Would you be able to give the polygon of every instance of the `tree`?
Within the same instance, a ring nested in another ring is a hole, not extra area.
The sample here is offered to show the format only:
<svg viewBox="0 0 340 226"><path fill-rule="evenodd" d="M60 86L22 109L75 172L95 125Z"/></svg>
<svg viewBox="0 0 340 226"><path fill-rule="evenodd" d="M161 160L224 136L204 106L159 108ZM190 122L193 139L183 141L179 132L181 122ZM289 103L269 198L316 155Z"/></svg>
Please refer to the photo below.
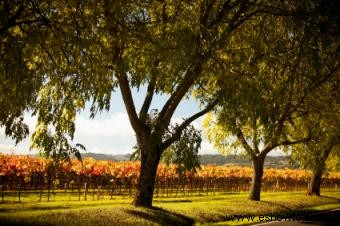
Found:
<svg viewBox="0 0 340 226"><path fill-rule="evenodd" d="M278 10L279 5L290 10L290 2L283 2L268 6L267 1L255 0L236 1L224 0L181 1L177 0L161 1L84 1L80 0L74 1L59 0L50 2L44 2L34 11L48 24L40 31L44 38L37 40L38 46L33 52L43 63L36 73L44 85L38 89L33 110L38 116L37 127L32 137L33 147L57 159L67 156L75 150L72 143L75 127L74 123L77 112L84 109L86 103L91 102L91 117L95 117L97 112L110 109L111 93L120 89L131 124L136 134L138 146L141 150L141 170L134 202L135 206L151 206L157 167L163 152L181 137L182 133L191 122L213 109L219 101L221 93L219 88L215 86L210 96L202 101L202 110L186 119L172 131L171 136L164 140L165 135L169 129L170 121L181 100L197 92L197 99L202 97L200 90L207 90L214 81L228 80L231 72L226 70L226 57L233 56L232 44L236 43L237 33L241 32L243 24L251 19L258 13L285 14L287 10ZM150 127L147 122L151 104L154 94L168 94L169 98L159 112L154 126ZM147 93L140 109L136 109L131 90L134 87L138 89L142 86L147 86ZM28 26L24 33L28 35L30 30ZM29 1L32 5L36 1Z"/></svg>
<svg viewBox="0 0 340 226"><path fill-rule="evenodd" d="M320 188L322 180L322 176L326 168L326 162L332 152L337 155L339 155L339 131L324 131L317 137L319 138L304 144L301 150L294 150L294 158L299 160L300 164L306 168L312 170L312 175L309 186L308 193L310 195L315 195L320 196Z"/></svg>
<svg viewBox="0 0 340 226"><path fill-rule="evenodd" d="M236 53L229 58L233 60L239 60L231 63L234 77L227 81L218 81L225 93L216 111L214 116L207 117L205 125L209 139L213 141L216 147L222 150L230 149L230 146L237 147L241 146L252 162L254 172L250 192L249 199L260 201L260 196L264 161L267 154L276 148L280 147L289 146L310 140L310 134L298 137L291 136L290 132L293 127L293 121L309 113L304 102L315 93L320 86L337 76L339 65L338 49L339 43L334 35L330 37L327 42L323 41L325 36L320 35L319 24L314 21L315 15L310 15L307 20L303 14L302 19L297 16L274 17L270 15L263 16L257 20L248 22L248 26L244 25L245 32L239 33L246 36L237 40L234 49L245 48L249 50ZM318 22L323 19L318 18Z"/></svg>
<svg viewBox="0 0 340 226"><path fill-rule="evenodd" d="M0 127L5 126L5 135L13 138L17 143L29 134L28 126L23 123L23 115L25 111L31 111L36 114L38 107L37 103L44 100L40 98L44 91L44 85L53 80L57 83L64 79L67 80L67 75L74 75L85 69L75 64L80 62L79 58L83 58L82 49L78 48L83 44L78 42L82 37L82 42L87 40L80 35L87 35L84 33L80 34L78 31L86 27L87 23L79 24L75 17L80 18L79 12L74 11L74 6L83 4L78 1L56 1L52 2L27 0L19 1L9 1L5 0L0 3L1 20L0 29L0 48L1 52L0 75L2 82L0 86ZM53 157L56 161L68 159L70 154L73 153L80 159L79 149L85 150L85 147L80 144L72 145L60 136L50 136L39 144L44 146L44 154L48 157ZM90 61L81 61L90 69ZM40 112L52 110L47 108ZM59 80L54 78L59 76ZM36 147L33 143L32 147Z"/></svg>
<svg viewBox="0 0 340 226"><path fill-rule="evenodd" d="M232 1L174 1L114 1L78 2L68 1L54 7L53 14L48 17L59 28L55 31L64 35L58 38L64 41L61 54L55 57L46 56L47 61L46 70L48 77L44 82L44 87L40 88L36 110L38 117L37 129L33 135L34 147L48 153L52 150L57 153L69 150L68 146L73 137L76 112L84 108L86 101L92 101L91 118L100 110L109 110L111 92L119 88L123 98L130 122L136 134L137 142L141 152L141 170L134 202L135 206L151 206L157 167L163 152L181 137L182 133L191 122L213 109L218 101L218 96L202 106L202 110L186 119L172 131L171 136L164 140L172 117L181 100L191 95L194 90L205 86L207 75L212 80L225 74L216 71L212 76L211 72L217 68L221 57L220 50L226 48L231 37L245 21L253 17L259 7L254 0ZM160 110L153 127L149 126L147 122L151 102L155 93L160 94L168 94L169 98ZM147 85L147 92L141 108L137 113L131 90L132 86L139 88Z"/></svg>
<svg viewBox="0 0 340 226"><path fill-rule="evenodd" d="M43 78L37 75L36 71L40 68L42 61L35 53L37 46L36 41L44 39L45 36L41 34L40 29L44 29L46 22L37 11L42 3L35 3L32 1L9 1L5 0L0 2L0 81L0 127L5 127L5 135L14 139L17 143L29 134L28 127L23 122L23 114L25 110L29 110L34 103L38 90L42 83Z"/></svg>
<svg viewBox="0 0 340 226"><path fill-rule="evenodd" d="M197 129L192 125L188 125L182 132L180 138L172 143L163 153L160 161L168 165L172 163L178 165L176 170L179 176L181 176L187 171L196 172L196 170L200 168L200 162L198 156L198 152L201 146L202 139L201 136L201 131ZM176 130L179 125L178 123L171 123L162 140L168 140ZM151 129L155 124L156 120L158 116L158 111L151 111L151 114L149 115L148 124ZM132 154L130 158L132 160L141 160L141 151L137 144L134 148L135 150Z"/></svg>
<svg viewBox="0 0 340 226"><path fill-rule="evenodd" d="M314 65L322 72L328 74L324 80L320 79L324 84L318 87L314 93L305 99L305 104L308 114L298 120L295 127L299 127L300 133L308 133L312 135L310 140L294 147L292 156L299 160L302 166L312 170L313 174L310 183L308 194L313 195L320 195L320 186L323 173L326 168L326 162L329 157L338 158L339 154L339 91L340 78L339 73L339 37L340 33L339 16L337 12L339 8L335 1L319 1L313 16L308 19L309 31L313 38L314 45L324 49L317 56L313 50L311 54L314 60ZM329 65L335 65L331 71ZM320 61L320 58L327 60ZM332 51L327 51L327 48ZM296 136L296 133L291 134Z"/></svg>
<svg viewBox="0 0 340 226"><path fill-rule="evenodd" d="M308 193L310 195L315 195L320 196L320 187L322 180L322 176L326 168L326 163L330 156L334 158L338 157L340 153L340 126L339 122L340 118L339 91L339 80L337 80L322 89L324 89L318 98L314 98L313 100L309 100L311 105L310 107L309 114L305 117L301 118L295 123L295 127L299 127L300 133L307 133L311 134L311 139L308 141L295 146L292 153L293 158L299 162L302 167L309 169L313 172L309 186Z"/></svg>

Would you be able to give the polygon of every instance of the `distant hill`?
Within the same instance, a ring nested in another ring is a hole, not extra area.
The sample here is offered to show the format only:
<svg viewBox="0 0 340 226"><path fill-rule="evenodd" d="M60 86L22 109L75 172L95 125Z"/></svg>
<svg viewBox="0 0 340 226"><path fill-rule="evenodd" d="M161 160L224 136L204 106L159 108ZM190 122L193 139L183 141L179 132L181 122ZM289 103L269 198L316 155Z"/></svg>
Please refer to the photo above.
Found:
<svg viewBox="0 0 340 226"><path fill-rule="evenodd" d="M94 159L99 160L103 160L120 161L129 161L130 159L131 154L121 154L113 155L97 153L81 153L81 155L83 158L88 157L94 158Z"/></svg>
<svg viewBox="0 0 340 226"><path fill-rule="evenodd" d="M250 161L246 156L234 155L226 155L228 156L220 155L200 155L199 158L202 165L224 165L229 166L227 165L247 166L251 166L251 162ZM290 156L267 156L264 163L265 167L272 168L299 168L299 165L293 162Z"/></svg>
<svg viewBox="0 0 340 226"><path fill-rule="evenodd" d="M251 166L250 161L244 156L234 155L230 155L226 156L217 154L218 155L212 155L206 154L204 155L199 155L199 158L202 165L217 165L221 166L223 165L230 166L234 165L241 166ZM267 156L265 162L265 167L274 168L299 168L299 164L293 163L290 156ZM110 155L106 154L90 153L82 153L82 157L91 157L97 160L125 161L129 161L131 154Z"/></svg>

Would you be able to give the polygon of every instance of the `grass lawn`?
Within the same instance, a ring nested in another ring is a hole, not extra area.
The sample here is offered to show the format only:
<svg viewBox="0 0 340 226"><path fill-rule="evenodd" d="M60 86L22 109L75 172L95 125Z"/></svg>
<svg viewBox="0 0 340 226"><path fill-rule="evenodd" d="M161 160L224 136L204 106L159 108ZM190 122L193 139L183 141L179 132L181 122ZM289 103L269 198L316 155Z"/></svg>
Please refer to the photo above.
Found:
<svg viewBox="0 0 340 226"><path fill-rule="evenodd" d="M0 204L0 225L79 225L83 226L104 225L211 225L236 225L253 223L246 220L230 222L226 221L225 215L248 214L257 215L278 214L287 216L340 207L340 191L338 192L323 192L323 197L310 197L301 192L263 193L261 202L255 202L247 200L248 194L217 194L214 196L202 196L178 198L156 198L154 201L154 208L150 209L142 208L136 208L131 205L132 199L125 197L113 197L113 200L85 201L61 201L55 198L55 201L45 202L28 201L20 203L4 203Z"/></svg>

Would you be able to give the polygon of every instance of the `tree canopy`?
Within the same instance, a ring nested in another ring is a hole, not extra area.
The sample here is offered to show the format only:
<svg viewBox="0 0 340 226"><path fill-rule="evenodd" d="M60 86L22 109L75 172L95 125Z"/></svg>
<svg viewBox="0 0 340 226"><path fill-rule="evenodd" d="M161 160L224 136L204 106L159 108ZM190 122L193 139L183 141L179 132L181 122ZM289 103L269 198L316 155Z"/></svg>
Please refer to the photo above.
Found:
<svg viewBox="0 0 340 226"><path fill-rule="evenodd" d="M217 148L230 150L230 147L241 147L253 162L254 170L253 186L249 199L259 200L264 158L271 151L276 148L301 143L310 140L310 134L306 133L299 137L292 136L291 132L295 129L294 121L299 118L311 113L308 102L313 102L317 95L329 95L325 92L320 93L319 88L338 79L339 63L339 41L337 36L331 36L320 34L320 27L318 26L322 19L312 16L308 22L296 16L284 16L262 15L255 20L244 23L243 30L233 44L236 50L234 54L225 58L232 76L222 81L217 81L213 86L219 87L224 93L214 116L207 117L205 126L209 137L214 143ZM319 111L326 111L325 107Z"/></svg>
<svg viewBox="0 0 340 226"><path fill-rule="evenodd" d="M291 136L309 133L311 138L307 141L293 147L293 158L299 162L302 167L312 170L313 174L310 184L308 194L313 195L320 195L320 188L322 175L327 169L326 165L327 161L330 157L337 159L340 155L340 126L339 122L340 118L339 91L339 75L338 80L334 79L318 89L318 92L313 95L313 100L307 100L309 109L309 113L295 121L294 127L299 128Z"/></svg>
<svg viewBox="0 0 340 226"><path fill-rule="evenodd" d="M42 60L36 53L38 46L36 43L45 38L45 35L40 31L46 28L46 22L43 17L39 14L41 6L30 1L0 1L0 7L0 78L1 82L0 87L0 127L4 127L6 136L9 136L18 142L28 135L28 127L23 122L23 112L31 108L34 103L38 90L42 84L43 78L38 76L36 72L41 68Z"/></svg>
<svg viewBox="0 0 340 226"><path fill-rule="evenodd" d="M32 137L33 147L58 160L66 158L71 153L77 153L84 146L72 144L77 113L85 108L86 103L90 103L90 117L95 117L98 111L110 110L111 92L120 91L141 152L141 171L134 205L151 206L156 172L162 153L182 137L191 122L212 110L219 103L221 107L217 111L230 131L237 136L253 157L259 154L258 145L265 142L264 153L279 145L292 142L286 133L286 123L298 114L307 94L332 76L338 67L338 43L333 40L334 34L338 34L338 24L333 22L337 17L333 2L285 1L272 2L261 0L219 0L181 1L177 0L159 1L90 1L80 0L28 1L1 1L1 34L1 78L5 81L1 86L1 105L6 106L0 110L0 126L6 125L6 134L19 140L28 133L20 118L24 110L31 109L39 118ZM174 127L170 125L171 118L182 99L193 95L202 101L201 110ZM151 126L148 120L152 112L150 107L155 94L167 94L169 98L156 116ZM143 86L148 87L141 109L136 109L132 91L133 86L138 89ZM331 34L330 39L323 35L324 41L318 41L321 32ZM246 145L249 134L252 138L254 146ZM337 59L330 64L330 57L335 55Z"/></svg>
<svg viewBox="0 0 340 226"><path fill-rule="evenodd" d="M141 168L140 189L136 197L136 205L151 206L155 174L161 154L176 141L191 122L212 109L217 103L218 98L214 98L206 104L202 105L202 110L186 119L174 129L168 139L162 140L168 128L173 114L181 100L191 94L193 90L205 86L207 78L214 79L224 75L218 72L212 76L211 71L218 66L221 57L220 50L226 47L233 33L246 21L254 16L262 3L258 1L247 0L242 1L151 1L61 1L41 2L32 15L37 15L47 24L31 34L38 37L35 41L34 52L26 59L39 59L31 67L35 68L40 61L39 68L34 74L42 84L35 92L33 113L38 115L38 123L32 137L33 147L57 159L65 157L77 150L72 143L75 127L75 118L78 112L84 108L86 102L91 102L91 118L99 111L110 109L111 92L119 90L121 92L132 127L136 133L137 141L141 151ZM160 110L153 128L148 125L147 120L153 95L157 94L169 94L169 99ZM131 87L147 86L147 93L141 108L138 113L132 97ZM26 32L31 31L28 25ZM29 5L36 2L28 1ZM21 29L16 24L15 29Z"/></svg>

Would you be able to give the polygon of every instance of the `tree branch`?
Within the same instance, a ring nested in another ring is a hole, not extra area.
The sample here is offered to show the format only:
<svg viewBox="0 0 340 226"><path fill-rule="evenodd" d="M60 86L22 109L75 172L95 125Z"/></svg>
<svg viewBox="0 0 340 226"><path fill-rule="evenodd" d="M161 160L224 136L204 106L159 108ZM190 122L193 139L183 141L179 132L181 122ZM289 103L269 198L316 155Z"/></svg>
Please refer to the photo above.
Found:
<svg viewBox="0 0 340 226"><path fill-rule="evenodd" d="M3 35L7 30L13 26L15 26L16 22L16 21L20 16L22 13L24 9L24 5L22 4L21 4L18 9L13 16L12 14L11 16L8 20L6 24L0 28L0 35Z"/></svg>
<svg viewBox="0 0 340 226"><path fill-rule="evenodd" d="M238 10L230 20L228 20L228 23L230 23L226 29L223 32L221 36L222 38L219 39L218 42L223 42L228 36L230 34L246 21L250 19L250 18L258 13L258 11L256 10L248 10L251 12L247 12L247 10L251 7L251 3L247 2L249 1L243 1L245 2L241 2ZM243 14L244 14L244 16L240 16ZM226 12L223 14L227 14Z"/></svg>
<svg viewBox="0 0 340 226"><path fill-rule="evenodd" d="M143 104L139 113L139 115L141 122L145 122L147 114L151 104L153 97L155 89L156 81L155 77L153 76L150 81L148 85L146 96L144 100Z"/></svg>
<svg viewBox="0 0 340 226"><path fill-rule="evenodd" d="M336 75L336 71L337 73L340 67L340 64L337 64L330 70L331 71L324 76L323 76L321 80L317 81L310 86L311 87L305 87L307 88L303 91L303 95L298 102L298 103L293 106L292 107L292 111L291 109L290 114L295 113L293 112L298 112L299 110L298 108L302 105L307 97L314 92L314 90L318 88L328 81L330 81L333 76Z"/></svg>
<svg viewBox="0 0 340 226"><path fill-rule="evenodd" d="M336 71L337 72L338 72L340 67L340 65L339 63L335 65L334 68L330 69L329 73L325 74L322 78L322 79L313 84L312 85L311 87L307 87L304 91L304 95L302 97L300 102L304 102L303 101L307 96L307 95L311 93L317 88L324 84L324 83L328 81L335 75L337 75Z"/></svg>
<svg viewBox="0 0 340 226"><path fill-rule="evenodd" d="M187 92L193 84L199 75L201 70L202 64L203 63L197 63L193 66L192 66L188 69L184 78L175 91L168 100L163 107L158 117L155 130L158 133L163 131L168 125L172 116L178 105Z"/></svg>
<svg viewBox="0 0 340 226"><path fill-rule="evenodd" d="M292 78L288 77L288 90L289 88L288 96L289 94L288 99L284 107L283 112L280 118L279 117L276 129L277 128L274 132L274 137L271 139L274 141L270 142L274 148L275 147L276 147L277 141L277 140L281 135L283 130L284 124L284 122L288 119L286 118L290 115L290 111L292 107L293 89L294 89L293 85L294 77L291 79ZM294 63L292 71L290 74L292 75L290 76L295 76L298 66L301 61L302 50L300 47L298 54L298 55ZM272 149L273 149L272 147L268 152Z"/></svg>
<svg viewBox="0 0 340 226"><path fill-rule="evenodd" d="M253 132L253 148L257 154L258 152L259 154L258 143L258 136L256 120L255 114L252 116L254 117L253 122L252 128Z"/></svg>
<svg viewBox="0 0 340 226"><path fill-rule="evenodd" d="M282 114L278 121L276 126L276 130L274 132L274 136L272 137L270 142L266 144L264 148L261 152L266 154L270 152L273 149L278 146L280 146L277 141L281 136L284 126L284 124L287 119L287 118L289 115L292 104L291 103L292 96L291 93L293 92L290 92L289 97Z"/></svg>
<svg viewBox="0 0 340 226"><path fill-rule="evenodd" d="M271 142L266 145L265 146L261 152L261 154L264 153L265 155L269 153L272 150L277 147L282 146L289 145L293 145L309 141L310 139L309 135L308 137L303 138L299 140L294 141L286 140L275 144L271 143Z"/></svg>
<svg viewBox="0 0 340 226"><path fill-rule="evenodd" d="M181 134L186 127L192 122L210 111L218 104L219 100L220 99L216 99L211 103L204 109L188 118L176 129L176 131L170 138L163 142L162 146L163 150L164 150L169 147L172 143L179 139L180 139Z"/></svg>
<svg viewBox="0 0 340 226"><path fill-rule="evenodd" d="M207 4L202 4L202 7L204 7L205 5L206 9L205 10L202 8L201 9L201 13L200 22L201 24L205 24L207 23L210 11L212 8L215 2L213 1L211 1Z"/></svg>
<svg viewBox="0 0 340 226"><path fill-rule="evenodd" d="M127 77L128 76L124 73L126 72L121 72L117 77L119 85L123 99L129 118L129 119L134 130L137 134L141 131L143 130L143 125L140 121L136 112L135 106L133 100L131 91Z"/></svg>
<svg viewBox="0 0 340 226"><path fill-rule="evenodd" d="M237 130L237 134L236 135L238 139L241 143L242 146L248 154L248 155L253 156L255 153L253 149L251 147L246 140L242 131L239 127Z"/></svg>
<svg viewBox="0 0 340 226"><path fill-rule="evenodd" d="M266 155L273 149L277 146L275 146L271 143L273 142L268 142L270 143L266 143L266 144L263 149L262 148L261 154Z"/></svg>
<svg viewBox="0 0 340 226"><path fill-rule="evenodd" d="M276 145L276 147L281 146L288 145L292 145L301 143L306 142L310 140L310 137L306 137L304 138L303 138L299 140L293 141L287 140L280 142Z"/></svg>

